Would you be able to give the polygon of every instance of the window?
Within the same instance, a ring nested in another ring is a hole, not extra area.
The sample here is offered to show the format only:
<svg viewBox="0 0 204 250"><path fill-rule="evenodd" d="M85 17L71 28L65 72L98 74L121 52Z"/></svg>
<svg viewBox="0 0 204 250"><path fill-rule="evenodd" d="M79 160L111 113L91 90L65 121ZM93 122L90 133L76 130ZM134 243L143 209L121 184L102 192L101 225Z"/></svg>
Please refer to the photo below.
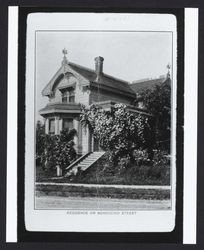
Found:
<svg viewBox="0 0 204 250"><path fill-rule="evenodd" d="M62 102L65 103L74 103L75 101L75 93L74 88L69 88L67 89L62 91Z"/></svg>
<svg viewBox="0 0 204 250"><path fill-rule="evenodd" d="M75 94L74 90L70 90L72 91L69 91L69 101L70 103L74 103L75 101Z"/></svg>
<svg viewBox="0 0 204 250"><path fill-rule="evenodd" d="M73 129L73 119L68 118L64 118L63 121L63 129L69 130Z"/></svg>
<svg viewBox="0 0 204 250"><path fill-rule="evenodd" d="M67 103L68 101L68 95L67 91L66 91L62 93L62 101L63 103Z"/></svg>
<svg viewBox="0 0 204 250"><path fill-rule="evenodd" d="M51 134L55 134L55 120L53 119L49 119L49 133Z"/></svg>

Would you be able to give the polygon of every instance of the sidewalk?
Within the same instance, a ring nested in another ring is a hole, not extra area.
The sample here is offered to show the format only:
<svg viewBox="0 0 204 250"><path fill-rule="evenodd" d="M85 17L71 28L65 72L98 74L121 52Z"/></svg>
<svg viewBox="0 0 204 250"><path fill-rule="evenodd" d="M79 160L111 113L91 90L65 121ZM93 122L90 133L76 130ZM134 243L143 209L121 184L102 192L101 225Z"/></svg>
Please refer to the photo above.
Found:
<svg viewBox="0 0 204 250"><path fill-rule="evenodd" d="M167 210L171 209L171 200L143 200L121 199L106 198L94 197L68 197L48 196L41 196L35 198L35 209L62 209L87 210L118 210L116 211L125 210L137 211L154 210Z"/></svg>

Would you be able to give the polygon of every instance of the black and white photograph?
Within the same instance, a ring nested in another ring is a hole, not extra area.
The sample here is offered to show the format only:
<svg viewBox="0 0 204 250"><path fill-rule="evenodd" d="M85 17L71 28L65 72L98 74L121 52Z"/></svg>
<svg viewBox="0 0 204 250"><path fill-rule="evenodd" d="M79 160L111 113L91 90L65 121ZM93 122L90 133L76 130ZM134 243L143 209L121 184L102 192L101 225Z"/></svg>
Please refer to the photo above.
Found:
<svg viewBox="0 0 204 250"><path fill-rule="evenodd" d="M9 6L8 12L7 137L7 167L5 176L6 184L6 242L81 242L92 243L96 242L119 243L172 243L197 244L197 157L198 61L198 8L144 8L110 9L106 8L32 7Z"/></svg>
<svg viewBox="0 0 204 250"><path fill-rule="evenodd" d="M160 231L170 231L174 229L175 221L176 157L176 96L177 80L176 19L174 15L141 14L72 14L32 14L28 16L26 58L26 163L25 182L26 224L28 229L32 231L39 227L43 229L56 230L56 225L46 218L52 214L53 220L58 220L56 213L62 218L65 213L72 219L82 216L85 221L92 217L92 222L84 231L101 231L112 230L105 222L110 217L113 221L118 217L114 230L119 231ZM124 226L127 215L130 222L135 216L139 222ZM77 232L82 225L67 225ZM62 231L68 226L59 225ZM142 222L142 215L146 217L146 222ZM158 215L161 223L155 223ZM58 23L53 22L53 18L58 18Z"/></svg>
<svg viewBox="0 0 204 250"><path fill-rule="evenodd" d="M171 209L171 97L172 81L171 77L172 53L172 32L87 32L79 32L41 31L36 33L36 124L35 208L96 209L125 209L130 210L145 209ZM68 47L63 49L63 43Z"/></svg>

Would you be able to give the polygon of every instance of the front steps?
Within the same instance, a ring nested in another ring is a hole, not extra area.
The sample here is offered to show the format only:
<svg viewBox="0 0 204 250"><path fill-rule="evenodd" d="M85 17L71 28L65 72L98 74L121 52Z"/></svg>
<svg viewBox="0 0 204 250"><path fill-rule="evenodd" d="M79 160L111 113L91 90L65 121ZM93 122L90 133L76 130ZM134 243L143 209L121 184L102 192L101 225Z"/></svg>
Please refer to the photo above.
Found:
<svg viewBox="0 0 204 250"><path fill-rule="evenodd" d="M90 153L89 153L84 156L82 156L79 160L75 161L77 162L72 164L66 169L68 170L66 174L66 176L69 176L73 174L76 175L79 169L81 170L79 171L85 171L90 167L103 156L105 152L101 151L95 151Z"/></svg>

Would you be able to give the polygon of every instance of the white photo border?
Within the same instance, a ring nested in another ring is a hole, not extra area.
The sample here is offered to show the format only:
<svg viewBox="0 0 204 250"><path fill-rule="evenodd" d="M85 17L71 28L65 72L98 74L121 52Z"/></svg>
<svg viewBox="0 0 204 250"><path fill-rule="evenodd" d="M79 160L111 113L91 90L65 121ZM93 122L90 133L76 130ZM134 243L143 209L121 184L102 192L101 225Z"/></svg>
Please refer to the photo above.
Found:
<svg viewBox="0 0 204 250"><path fill-rule="evenodd" d="M26 122L26 151L25 188L25 215L26 229L30 231L53 231L96 232L171 232L174 228L175 224L176 182L176 170L175 166L176 148L176 80L177 73L176 66L176 44L177 39L176 26L176 19L174 15L166 14L129 14L119 13L115 14L109 13L110 14L78 13L37 13L28 15L27 41L26 56ZM33 92L35 94L35 72L34 68L35 58L35 32L41 30L104 30L108 31L112 30L121 31L119 30L146 31L172 31L174 35L173 38L173 92L173 112L172 119L173 123L172 142L172 209L161 211L137 211L135 218L128 216L119 216L115 214L99 216L95 217L89 214L85 216L81 214L77 215L70 214L65 211L59 210L34 210L34 190L30 188L34 186L34 169L29 166L35 166L34 159L35 148L30 146L30 142L35 142L34 133L30 133L30 128L34 129L33 114L35 109ZM112 221L112 228L104 223L105 220ZM147 22L140 22L146 18ZM57 19L59 22L52 22Z"/></svg>

